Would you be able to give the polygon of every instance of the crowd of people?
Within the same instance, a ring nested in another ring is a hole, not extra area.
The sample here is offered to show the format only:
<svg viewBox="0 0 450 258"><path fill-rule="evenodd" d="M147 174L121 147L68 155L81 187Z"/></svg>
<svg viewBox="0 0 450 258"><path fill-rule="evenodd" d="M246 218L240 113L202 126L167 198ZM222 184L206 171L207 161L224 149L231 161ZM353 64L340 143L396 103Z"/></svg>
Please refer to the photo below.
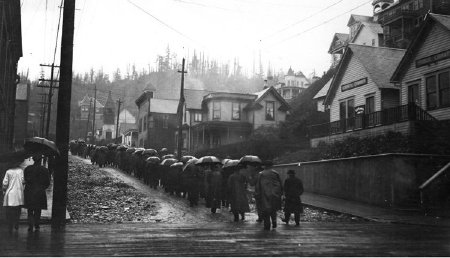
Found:
<svg viewBox="0 0 450 258"><path fill-rule="evenodd" d="M258 216L258 222L264 222L264 229L277 228L277 211L281 209L283 199L285 216L283 220L288 225L292 212L297 227L300 223L300 213L304 212L300 196L303 192L303 185L300 179L295 176L295 171L289 169L288 176L283 185L278 171L274 170L272 161L262 161L254 155L252 160L244 157L239 160L226 159L220 160L213 156L207 156L198 159L192 156L183 156L178 160L164 148L160 150L127 147L122 145L110 144L106 146L98 146L87 144L83 141L71 141L69 146L72 154L85 158L90 158L92 163L101 167L108 166L115 167L141 180L150 187L155 189L161 188L169 194L187 199L191 207L198 205L200 198L204 198L206 206L213 214L218 209L229 208L234 217L234 221L245 220L245 213L250 212L249 199L254 197ZM253 195L249 193L248 188L254 189Z"/></svg>

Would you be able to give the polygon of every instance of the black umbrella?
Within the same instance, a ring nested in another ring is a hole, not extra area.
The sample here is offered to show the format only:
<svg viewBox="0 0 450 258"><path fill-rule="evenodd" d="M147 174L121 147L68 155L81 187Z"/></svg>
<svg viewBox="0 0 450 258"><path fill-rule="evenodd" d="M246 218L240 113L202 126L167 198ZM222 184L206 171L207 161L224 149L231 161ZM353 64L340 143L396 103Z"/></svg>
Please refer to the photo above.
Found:
<svg viewBox="0 0 450 258"><path fill-rule="evenodd" d="M246 165L248 164L255 165L259 165L263 162L261 160L258 156L249 155L244 155L239 161L242 165Z"/></svg>
<svg viewBox="0 0 450 258"><path fill-rule="evenodd" d="M173 154L167 154L163 156L162 157L163 161L165 159L174 159L175 157L175 155Z"/></svg>
<svg viewBox="0 0 450 258"><path fill-rule="evenodd" d="M182 156L180 160L182 162L185 164L190 160L196 157L192 156L186 155L187 156Z"/></svg>
<svg viewBox="0 0 450 258"><path fill-rule="evenodd" d="M26 140L24 145L23 146L26 152L31 153L41 154L53 156L54 155L60 155L60 153L56 145L53 141L48 140L44 138L37 137L33 137Z"/></svg>
<svg viewBox="0 0 450 258"><path fill-rule="evenodd" d="M142 154L143 155L155 156L159 153L154 149L145 149Z"/></svg>
<svg viewBox="0 0 450 258"><path fill-rule="evenodd" d="M228 168L235 167L239 165L240 165L240 161L238 160L228 160L223 166L223 168Z"/></svg>
<svg viewBox="0 0 450 258"><path fill-rule="evenodd" d="M155 156L152 156L146 159L147 164L148 163L153 164L159 164L160 162L160 158Z"/></svg>
<svg viewBox="0 0 450 258"><path fill-rule="evenodd" d="M167 158L169 159L164 159L161 163L162 166L169 166L177 162L177 160L172 158Z"/></svg>
<svg viewBox="0 0 450 258"><path fill-rule="evenodd" d="M213 156L205 156L196 161L196 165L200 165L217 164L221 164L221 162L217 157Z"/></svg>
<svg viewBox="0 0 450 258"><path fill-rule="evenodd" d="M135 149L136 148L129 148L125 151L130 154L134 153Z"/></svg>

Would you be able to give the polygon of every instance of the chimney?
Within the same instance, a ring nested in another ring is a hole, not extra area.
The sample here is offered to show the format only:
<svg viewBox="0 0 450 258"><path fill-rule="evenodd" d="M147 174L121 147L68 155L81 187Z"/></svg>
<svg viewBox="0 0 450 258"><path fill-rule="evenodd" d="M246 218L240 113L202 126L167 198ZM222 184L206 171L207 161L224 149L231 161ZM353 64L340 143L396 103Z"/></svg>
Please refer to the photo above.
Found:
<svg viewBox="0 0 450 258"><path fill-rule="evenodd" d="M263 89L267 89L268 87L268 81L266 78L264 81L264 85Z"/></svg>

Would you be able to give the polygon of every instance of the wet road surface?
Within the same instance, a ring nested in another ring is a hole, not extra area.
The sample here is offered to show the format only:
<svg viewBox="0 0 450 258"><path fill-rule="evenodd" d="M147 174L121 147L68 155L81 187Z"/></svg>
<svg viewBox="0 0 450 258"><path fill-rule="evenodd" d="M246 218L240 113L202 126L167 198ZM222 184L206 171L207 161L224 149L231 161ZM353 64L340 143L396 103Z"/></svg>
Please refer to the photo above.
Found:
<svg viewBox="0 0 450 258"><path fill-rule="evenodd" d="M121 224L68 224L63 232L52 232L50 227L43 227L40 232L28 233L23 225L18 231L9 236L4 228L0 228L0 256L7 256L450 256L450 233L448 228L430 227L407 225L376 223L303 223L299 228L280 224L276 230L268 231L250 224L225 223L189 224L182 225L178 224L139 223Z"/></svg>

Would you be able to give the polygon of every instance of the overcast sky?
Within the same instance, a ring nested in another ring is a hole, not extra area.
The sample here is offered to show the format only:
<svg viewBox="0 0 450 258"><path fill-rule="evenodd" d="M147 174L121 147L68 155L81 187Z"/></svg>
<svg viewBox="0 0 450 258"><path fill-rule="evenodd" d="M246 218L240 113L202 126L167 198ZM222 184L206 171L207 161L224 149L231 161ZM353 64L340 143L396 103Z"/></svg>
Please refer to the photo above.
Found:
<svg viewBox="0 0 450 258"><path fill-rule="evenodd" d="M234 58L238 58L242 66L251 74L254 59L258 65L260 52L265 73L269 64L277 71L281 69L286 72L291 66L295 71L301 71L308 75L315 70L319 76L330 66L330 57L327 51L335 32L349 33L347 24L350 14L372 15L372 1L362 0L316 0L312 1L300 0L77 0L74 48L74 72L86 72L92 67L96 70L102 67L106 73L110 73L118 67L124 72L127 64L135 64L139 68L151 66L155 67L156 55L164 54L167 44L177 54L180 64L182 57L192 56L194 51L203 52L213 58L232 64ZM31 78L38 78L40 70L39 63L51 63L53 59L61 0L22 0L22 24L23 56L19 62L19 72L25 72L29 69ZM58 40L56 62L58 65L60 53Z"/></svg>

